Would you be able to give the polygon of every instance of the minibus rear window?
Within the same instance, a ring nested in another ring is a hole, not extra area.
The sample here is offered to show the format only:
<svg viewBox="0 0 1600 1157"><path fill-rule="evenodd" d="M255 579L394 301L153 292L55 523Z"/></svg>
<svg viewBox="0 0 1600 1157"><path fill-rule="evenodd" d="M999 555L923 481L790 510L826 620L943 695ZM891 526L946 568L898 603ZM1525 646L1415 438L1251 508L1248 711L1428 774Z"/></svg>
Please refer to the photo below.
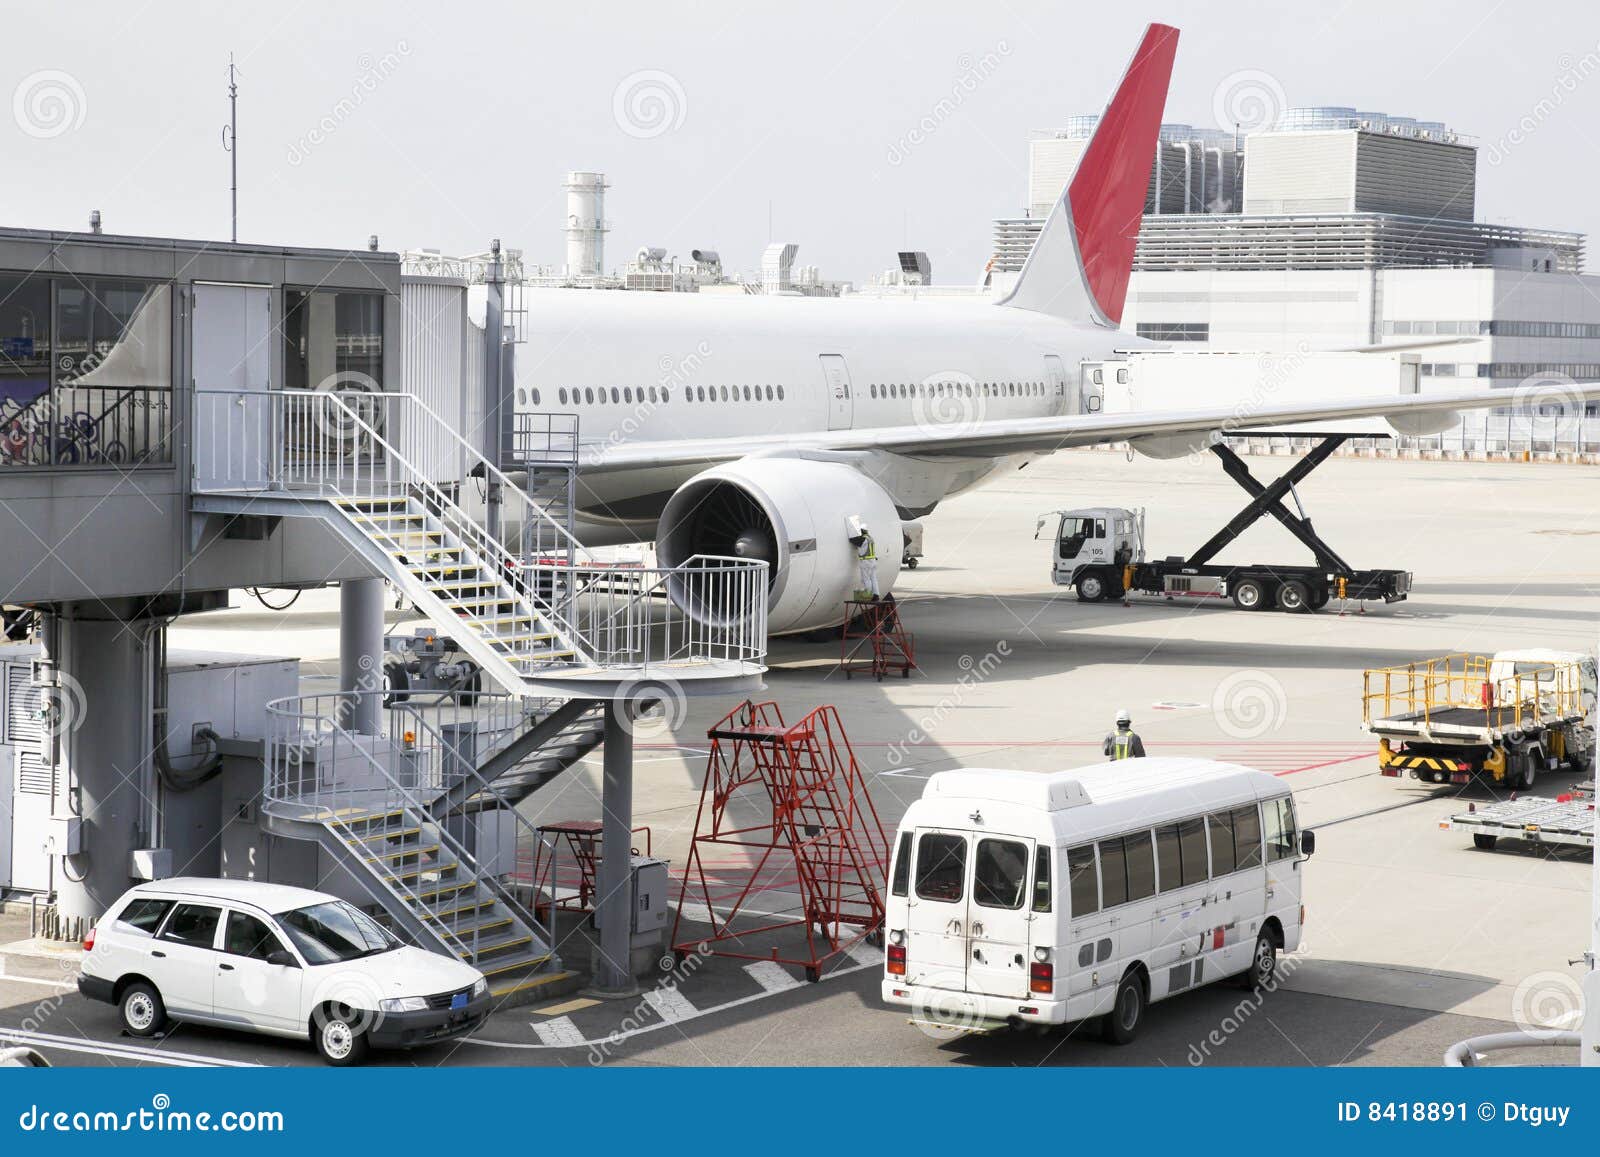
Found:
<svg viewBox="0 0 1600 1157"><path fill-rule="evenodd" d="M995 839L983 839L978 842L974 870L974 898L980 906L1015 910L1022 908L1028 872L1027 845L1014 841Z"/></svg>
<svg viewBox="0 0 1600 1157"><path fill-rule="evenodd" d="M1036 851L1031 909L1035 912L1050 912L1052 904L1050 849L1045 846L1039 846Z"/></svg>
<svg viewBox="0 0 1600 1157"><path fill-rule="evenodd" d="M948 902L958 901L962 898L967 848L966 837L937 833L925 833L918 840L916 875L916 894L921 899Z"/></svg>
<svg viewBox="0 0 1600 1157"><path fill-rule="evenodd" d="M911 832L905 832L900 835L897 847L891 883L891 894L898 896L907 896L911 854Z"/></svg>

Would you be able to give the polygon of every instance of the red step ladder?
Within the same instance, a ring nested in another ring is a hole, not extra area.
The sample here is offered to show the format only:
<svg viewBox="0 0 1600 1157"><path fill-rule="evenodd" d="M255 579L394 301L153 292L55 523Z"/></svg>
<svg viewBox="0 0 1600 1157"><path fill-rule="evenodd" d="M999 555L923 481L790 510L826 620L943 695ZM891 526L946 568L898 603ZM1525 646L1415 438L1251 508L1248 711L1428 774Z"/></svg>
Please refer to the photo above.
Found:
<svg viewBox="0 0 1600 1157"><path fill-rule="evenodd" d="M804 968L807 980L817 981L827 961L864 940L881 945L884 916L883 885L888 859L888 841L835 708L819 707L791 726L785 723L777 704L745 702L707 732L712 744L672 938L679 959L698 953L750 960L769 960ZM712 932L691 937L684 928L685 904L703 909ZM798 893L798 903L776 913L761 897L778 889ZM750 806L765 796L764 819L749 825Z"/></svg>
<svg viewBox="0 0 1600 1157"><path fill-rule="evenodd" d="M917 667L914 654L914 638L901 624L896 601L891 593L880 599L848 600L845 604L845 621L842 632L840 667L849 679L855 671L867 672L880 682L889 671L898 671L904 679Z"/></svg>

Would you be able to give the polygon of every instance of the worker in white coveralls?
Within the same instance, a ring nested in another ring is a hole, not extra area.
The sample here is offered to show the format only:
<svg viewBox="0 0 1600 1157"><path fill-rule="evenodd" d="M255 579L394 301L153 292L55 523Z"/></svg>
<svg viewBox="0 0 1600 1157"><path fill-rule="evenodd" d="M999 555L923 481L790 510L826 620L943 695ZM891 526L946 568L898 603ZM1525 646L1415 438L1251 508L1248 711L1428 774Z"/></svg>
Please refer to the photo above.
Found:
<svg viewBox="0 0 1600 1157"><path fill-rule="evenodd" d="M866 527L862 526L857 536L851 540L855 547L858 559L860 589L870 592L871 597L875 599L880 596L877 573L877 558L874 539Z"/></svg>

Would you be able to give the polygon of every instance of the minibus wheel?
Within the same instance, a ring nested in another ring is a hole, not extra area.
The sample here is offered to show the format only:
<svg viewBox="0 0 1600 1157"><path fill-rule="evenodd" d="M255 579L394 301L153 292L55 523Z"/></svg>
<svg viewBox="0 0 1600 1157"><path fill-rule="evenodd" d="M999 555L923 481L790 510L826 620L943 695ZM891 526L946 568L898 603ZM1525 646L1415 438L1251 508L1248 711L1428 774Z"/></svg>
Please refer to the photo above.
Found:
<svg viewBox="0 0 1600 1157"><path fill-rule="evenodd" d="M1102 1018L1102 1036L1108 1043L1123 1045L1130 1043L1137 1037L1143 1022L1147 1000L1142 978L1137 971L1131 971L1122 978L1118 987L1112 1010Z"/></svg>
<svg viewBox="0 0 1600 1157"><path fill-rule="evenodd" d="M1240 977L1243 987L1253 991L1270 987L1276 978L1277 942L1270 929L1263 928L1257 939L1249 967Z"/></svg>

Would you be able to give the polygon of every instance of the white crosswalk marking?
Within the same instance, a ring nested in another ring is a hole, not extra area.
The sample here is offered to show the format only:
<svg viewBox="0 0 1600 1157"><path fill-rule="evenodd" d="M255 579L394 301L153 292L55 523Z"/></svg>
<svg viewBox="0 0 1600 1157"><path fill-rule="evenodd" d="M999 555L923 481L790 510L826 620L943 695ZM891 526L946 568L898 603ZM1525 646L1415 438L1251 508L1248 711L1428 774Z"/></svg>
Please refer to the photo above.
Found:
<svg viewBox="0 0 1600 1157"><path fill-rule="evenodd" d="M792 974L781 965L772 961L762 961L744 966L744 971L748 974L768 993L777 993L801 986L803 982Z"/></svg>
<svg viewBox="0 0 1600 1157"><path fill-rule="evenodd" d="M644 993L643 998L665 1021L674 1022L698 1016L698 1011L690 1001L681 994L676 987L663 986Z"/></svg>
<svg viewBox="0 0 1600 1157"><path fill-rule="evenodd" d="M869 967L882 965L884 961L884 954L882 950L874 947L861 939L847 949L847 953L856 963Z"/></svg>
<svg viewBox="0 0 1600 1157"><path fill-rule="evenodd" d="M571 1046L585 1043L585 1038L577 1026L569 1017L563 1016L540 1022L533 1022L532 1026L542 1043L549 1046Z"/></svg>

